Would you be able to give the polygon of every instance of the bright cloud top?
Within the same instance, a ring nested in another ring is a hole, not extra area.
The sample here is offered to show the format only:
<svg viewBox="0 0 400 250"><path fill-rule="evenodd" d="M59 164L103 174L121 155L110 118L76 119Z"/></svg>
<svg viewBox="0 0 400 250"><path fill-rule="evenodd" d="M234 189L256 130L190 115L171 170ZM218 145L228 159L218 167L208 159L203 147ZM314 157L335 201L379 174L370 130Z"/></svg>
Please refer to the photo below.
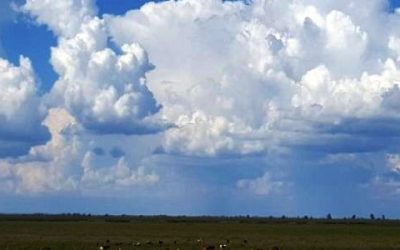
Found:
<svg viewBox="0 0 400 250"><path fill-rule="evenodd" d="M320 132L314 127L321 123L327 126L346 126L345 119L369 119L377 116L397 119L396 111L386 105L391 92L396 90L400 77L398 67L398 37L396 29L399 19L396 15L383 14L385 1L371 1L355 11L356 1L329 1L322 3L310 1L254 1L246 6L243 2L199 1L185 0L146 5L140 10L133 10L121 17L106 16L106 21L115 43L121 44L137 41L147 50L157 69L149 74L148 86L164 108L160 111L166 119L175 123L178 128L167 131L164 146L165 151L196 155L239 154L261 153L283 145L306 142Z"/></svg>
<svg viewBox="0 0 400 250"><path fill-rule="evenodd" d="M89 128L100 132L141 134L160 130L161 126L148 121L149 117L157 112L160 108L146 84L145 73L154 67L149 63L147 53L137 44L133 43L121 45L121 54L117 55L113 50L107 47L107 34L102 20L95 18L82 25L81 30L72 39L61 38L59 46L52 49L52 63L56 71L60 76L49 96L52 102L64 100L63 104L82 124Z"/></svg>
<svg viewBox="0 0 400 250"><path fill-rule="evenodd" d="M28 154L17 158L3 159L0 163L0 182L10 190L18 192L86 192L105 189L128 190L141 186L156 185L164 180L147 163L159 155L194 157L202 159L233 159L244 156L270 159L282 155L291 156L306 152L333 158L344 155L372 154L393 168L379 170L371 186L380 184L386 172L397 172L399 145L394 140L400 133L397 127L399 120L400 47L399 14L385 12L387 1L373 0L364 3L354 0L327 1L301 0L274 1L258 0L250 1L186 0L149 3L137 10L131 10L121 16L106 15L99 18L94 1L86 0L41 1L29 0L19 9L41 25L46 25L58 38L57 46L51 49L51 63L59 78L49 93L39 96L33 70L28 59L21 58L20 66L12 65L2 58L0 62L0 82L1 94L0 119L4 120L0 128L0 139L12 146L13 139L2 135L13 133L26 136L43 124L50 131L52 138L45 145L32 146ZM243 177L233 181L231 188L246 190L259 195L273 195L288 187L285 182L274 176L274 172L267 169L263 175L254 179ZM388 138L394 143L378 143L382 137ZM22 133L22 125L30 130Z"/></svg>
<svg viewBox="0 0 400 250"><path fill-rule="evenodd" d="M60 1L44 0L27 0L25 4L21 8L22 11L35 17L38 24L46 24L56 35L66 37L71 37L77 34L81 28L82 24L92 19L96 15L97 11L94 1L90 0L64 0Z"/></svg>

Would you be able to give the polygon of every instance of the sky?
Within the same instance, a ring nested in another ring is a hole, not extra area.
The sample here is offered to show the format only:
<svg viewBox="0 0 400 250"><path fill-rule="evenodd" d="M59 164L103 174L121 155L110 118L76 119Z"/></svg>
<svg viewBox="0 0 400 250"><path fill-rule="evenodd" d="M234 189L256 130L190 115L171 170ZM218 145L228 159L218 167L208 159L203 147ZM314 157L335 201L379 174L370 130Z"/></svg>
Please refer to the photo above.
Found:
<svg viewBox="0 0 400 250"><path fill-rule="evenodd" d="M143 0L7 0L0 3L0 213L55 213L204 215L311 216L326 216L329 212L335 217L381 215L400 219L400 87L400 1L374 0L288 0L278 1L256 0L249 1L189 0L147 2Z"/></svg>

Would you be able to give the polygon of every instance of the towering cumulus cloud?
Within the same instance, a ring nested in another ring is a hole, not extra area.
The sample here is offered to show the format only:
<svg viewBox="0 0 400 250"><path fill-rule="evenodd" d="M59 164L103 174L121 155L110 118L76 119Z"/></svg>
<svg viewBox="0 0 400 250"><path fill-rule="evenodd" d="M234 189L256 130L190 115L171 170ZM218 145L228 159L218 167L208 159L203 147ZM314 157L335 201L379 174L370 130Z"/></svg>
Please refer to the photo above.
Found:
<svg viewBox="0 0 400 250"><path fill-rule="evenodd" d="M155 119L151 120L149 117L157 113L160 108L151 92L147 88L145 74L154 67L149 63L147 54L139 45L134 42L121 45L118 53L109 47L108 34L103 20L96 17L93 1L85 0L43 1L30 0L20 9L29 13L41 24L45 24L59 36L59 45L52 49L51 61L55 70L60 76L49 96L50 105L64 106L86 127L101 133L115 133L138 134L153 133L163 128Z"/></svg>
<svg viewBox="0 0 400 250"><path fill-rule="evenodd" d="M125 44L121 46L121 54L119 55L107 46L107 34L102 20L94 18L88 22L83 24L79 33L71 39L62 39L58 47L52 50L52 63L56 71L61 77L56 83L50 95L53 101L63 100L65 107L84 125L90 129L105 133L116 133L139 134L154 132L162 127L147 119L161 109L146 85L145 73L152 68L145 51L136 43Z"/></svg>
<svg viewBox="0 0 400 250"><path fill-rule="evenodd" d="M11 191L36 193L69 191L98 194L108 190L132 190L140 187L157 197L170 196L176 200L194 197L187 187L214 200L221 198L236 200L241 206L251 193L258 202L263 196L284 198L295 203L294 195L305 195L316 204L326 204L327 195L319 194L312 197L316 185L328 192L335 192L339 182L350 202L359 192L369 199L371 194L365 190L394 195L400 193L399 155L400 89L400 17L397 11L390 11L387 0L256 0L250 1L186 0L151 2L118 16L107 14L100 17L94 0L28 0L19 9L40 25L46 25L57 37L57 45L51 49L50 61L58 77L50 92L38 97L34 74L28 59L22 58L19 67L0 60L0 100L0 140L7 141L7 145L22 141L31 148L27 155L0 161L0 183ZM48 128L52 137L46 144L33 146L29 138L41 129L41 123ZM188 165L199 166L195 168L182 167Z"/></svg>
<svg viewBox="0 0 400 250"><path fill-rule="evenodd" d="M183 0L146 5L139 10L133 10L121 17L107 16L106 21L115 42L119 44L138 42L146 49L157 68L150 74L148 83L156 98L163 106L162 115L178 126L166 133L164 148L166 152L176 152L193 155L244 154L253 154L305 144L321 143L332 144L330 131L342 131L343 140L360 138L365 131L361 125L377 117L385 117L389 122L396 123L398 118L394 110L395 104L386 105L396 92L399 81L398 58L398 32L396 28L399 23L398 15L385 13L386 1L374 0L361 5L356 1L269 1L257 0L246 4L240 1L235 2ZM351 130L355 130L358 138L352 138ZM341 143L340 137L334 137L335 143ZM342 147L343 152L347 152L348 148Z"/></svg>
<svg viewBox="0 0 400 250"><path fill-rule="evenodd" d="M0 95L2 102L0 118L5 120L0 131L2 137L28 138L40 135L42 119L51 134L51 139L44 145L31 147L27 155L14 159L0 160L0 181L3 185L2 192L35 193L84 191L98 193L101 188L109 190L156 183L159 179L157 175L141 165L141 160L155 150L151 137L144 142L129 135L151 134L164 130L166 126L160 119L153 117L161 108L147 88L145 74L153 68L148 59L147 53L136 43L128 43L111 49L104 21L95 16L96 12L93 1L80 0L46 1L29 0L19 9L29 14L40 24L46 24L58 37L58 46L51 49L51 63L59 77L50 92L41 98L37 96L34 76L29 60L22 58L20 67L15 67L4 60L0 62L0 75L1 85L4 89ZM136 141L141 144L141 148L137 150ZM39 115L39 107L43 110L43 115Z"/></svg>

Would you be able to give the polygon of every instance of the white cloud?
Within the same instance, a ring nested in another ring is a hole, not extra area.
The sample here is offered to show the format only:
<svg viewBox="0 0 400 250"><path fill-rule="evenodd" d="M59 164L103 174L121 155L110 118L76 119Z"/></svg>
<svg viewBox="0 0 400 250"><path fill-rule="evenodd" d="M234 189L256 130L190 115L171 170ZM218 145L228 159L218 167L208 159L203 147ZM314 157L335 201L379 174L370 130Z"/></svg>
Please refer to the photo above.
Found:
<svg viewBox="0 0 400 250"><path fill-rule="evenodd" d="M8 175L4 176L10 181L14 182L14 191L20 193L36 193L57 191L66 190L72 190L76 188L76 180L65 175L68 171L73 171L79 161L79 155L82 148L76 136L70 138L63 135L63 131L76 125L75 119L63 110L51 110L43 124L48 127L52 137L51 140L44 145L32 147L28 155L15 160L4 160L0 161L0 165L3 169L7 169Z"/></svg>
<svg viewBox="0 0 400 250"><path fill-rule="evenodd" d="M157 132L164 129L165 125L153 116L160 108L153 96L147 87L145 74L153 68L148 59L147 53L135 42L124 44L114 49L110 48L108 33L103 20L95 16L96 9L92 0L85 0L39 1L31 0L20 8L24 11L35 17L38 23L46 25L58 35L58 45L52 49L51 62L59 78L45 102L48 107L64 107L85 127L100 133L144 134Z"/></svg>
<svg viewBox="0 0 400 250"><path fill-rule="evenodd" d="M397 32L395 26L400 22L398 18L383 12L384 1L371 1L361 6L355 1L266 1L258 0L246 5L239 1L235 2L182 0L147 4L139 10L133 10L122 16L105 16L106 23L115 42L120 45L137 41L146 49L156 69L148 74L148 85L157 100L163 107L160 115L178 127L167 131L163 151L172 153L215 156L221 154L254 154L273 150L296 141L305 141L318 137L319 131L314 130L314 123L347 126L341 122L349 118L360 119L369 119L379 116L395 118L394 112L387 110L382 104L389 89L393 88L400 80L396 50L396 40L391 39Z"/></svg>
<svg viewBox="0 0 400 250"><path fill-rule="evenodd" d="M62 38L59 42L58 47L52 49L51 61L56 71L60 76L49 96L50 106L64 106L87 128L103 133L145 134L161 130L162 126L152 117L160 108L152 94L147 88L145 74L154 67L149 63L147 53L136 43L125 44L121 46L121 54L117 54L114 50L107 47L107 33L102 20L95 18L81 25L80 32L70 39Z"/></svg>
<svg viewBox="0 0 400 250"><path fill-rule="evenodd" d="M26 145L33 145L42 142L47 139L48 134L45 128L41 126L41 120L46 113L40 108L40 99L37 93L38 87L30 60L21 56L19 66L13 65L6 60L0 58L0 124L0 140L6 141L2 146L3 151L10 151L11 156L21 153L19 147L26 147Z"/></svg>
<svg viewBox="0 0 400 250"><path fill-rule="evenodd" d="M34 17L37 23L42 24L46 24L56 35L66 37L71 37L80 31L81 24L91 19L95 16L97 11L93 0L60 0L56 1L50 0L27 0L25 4L20 9L24 12L29 14Z"/></svg>
<svg viewBox="0 0 400 250"><path fill-rule="evenodd" d="M107 139L102 143L103 136L87 134L67 111L63 109L51 109L44 123L49 129L52 136L50 141L44 145L32 147L28 155L16 159L0 160L0 182L7 183L9 191L24 194L35 194L57 192L83 192L93 189L97 192L102 188L109 190L121 189L121 190L136 186L151 185L156 183L159 177L154 173L150 173L145 166L136 167L144 157L130 151L135 142L131 137L120 141L119 138ZM95 148L107 148L107 145L118 145L130 155L128 157L107 155L97 157L91 152ZM154 150L154 145L146 148L145 143L140 142L144 156L148 156L150 152ZM148 137L147 142L152 140Z"/></svg>
<svg viewBox="0 0 400 250"><path fill-rule="evenodd" d="M155 173L147 173L145 167L139 167L136 169L132 169L128 166L125 157L120 158L116 164L110 168L106 169L102 169L96 170L93 164L93 153L89 152L85 154L85 155L82 161L83 172L82 179L82 183L89 188L99 189L103 189L123 187L130 187L138 185L150 185L154 184L158 182L159 178Z"/></svg>
<svg viewBox="0 0 400 250"><path fill-rule="evenodd" d="M281 192L287 183L286 183L282 181L274 180L273 176L269 173L267 171L264 175L258 178L254 179L246 179L240 180L236 183L237 187L237 188L246 190L257 195L270 195L274 194L278 192Z"/></svg>
<svg viewBox="0 0 400 250"><path fill-rule="evenodd" d="M398 199L400 195L400 182L398 176L394 177L396 178L386 176L378 175L373 178L369 183L363 186L363 188L366 188L372 195L376 200L385 200L383 201L392 200L398 200Z"/></svg>
<svg viewBox="0 0 400 250"><path fill-rule="evenodd" d="M399 117L398 86L400 82L399 16L383 12L384 0L372 0L361 4L355 0L299 0L277 1L255 0L245 4L241 1L199 0L168 1L147 4L139 10L133 10L122 16L97 17L93 1L75 0L49 1L28 0L21 10L34 17L38 23L47 25L58 37L58 45L52 49L51 62L59 77L52 90L41 100L47 108L53 108L45 123L53 137L46 145L33 147L27 156L14 160L3 160L0 164L3 187L19 192L78 191L109 189L114 190L155 184L160 178L142 162L157 149L163 153L210 157L252 155L263 155L300 150L328 153L351 153L385 148L378 141L383 129L397 125ZM244 179L237 182L237 187L261 195L268 195L278 191L286 184L267 171L264 176L252 180ZM5 105L0 107L0 114L8 115L19 125L17 117L28 119L36 112L22 113L8 96L4 96L12 110ZM30 103L29 93L20 110L38 107L39 100ZM165 131L164 121L177 126ZM384 136L395 137L397 130L393 129ZM392 125L383 125L375 120L386 121ZM19 71L25 71L25 63L21 63ZM162 131L161 135L147 135ZM6 69L16 68L7 64ZM27 93L36 92L27 88ZM13 116L19 112L24 115Z"/></svg>
<svg viewBox="0 0 400 250"><path fill-rule="evenodd" d="M387 163L391 170L398 172L400 172L400 155L393 154L389 154L387 157Z"/></svg>

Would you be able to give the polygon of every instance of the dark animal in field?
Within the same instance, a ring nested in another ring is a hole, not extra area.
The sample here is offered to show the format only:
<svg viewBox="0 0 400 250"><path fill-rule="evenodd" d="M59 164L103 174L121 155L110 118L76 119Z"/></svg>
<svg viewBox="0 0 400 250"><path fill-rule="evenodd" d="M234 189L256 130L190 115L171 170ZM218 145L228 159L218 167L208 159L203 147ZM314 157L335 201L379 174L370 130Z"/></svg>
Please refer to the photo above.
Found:
<svg viewBox="0 0 400 250"><path fill-rule="evenodd" d="M243 243L246 244L248 243L248 240L244 239L246 240L243 240Z"/></svg>
<svg viewBox="0 0 400 250"><path fill-rule="evenodd" d="M177 241L175 239L174 242L175 246L177 243Z"/></svg>
<svg viewBox="0 0 400 250"><path fill-rule="evenodd" d="M274 250L279 250L279 247L275 246L271 249Z"/></svg>
<svg viewBox="0 0 400 250"><path fill-rule="evenodd" d="M204 245L203 250L215 250L215 246L205 246Z"/></svg>
<svg viewBox="0 0 400 250"><path fill-rule="evenodd" d="M159 245L162 245L163 243L162 239L161 241L160 239L158 242Z"/></svg>

